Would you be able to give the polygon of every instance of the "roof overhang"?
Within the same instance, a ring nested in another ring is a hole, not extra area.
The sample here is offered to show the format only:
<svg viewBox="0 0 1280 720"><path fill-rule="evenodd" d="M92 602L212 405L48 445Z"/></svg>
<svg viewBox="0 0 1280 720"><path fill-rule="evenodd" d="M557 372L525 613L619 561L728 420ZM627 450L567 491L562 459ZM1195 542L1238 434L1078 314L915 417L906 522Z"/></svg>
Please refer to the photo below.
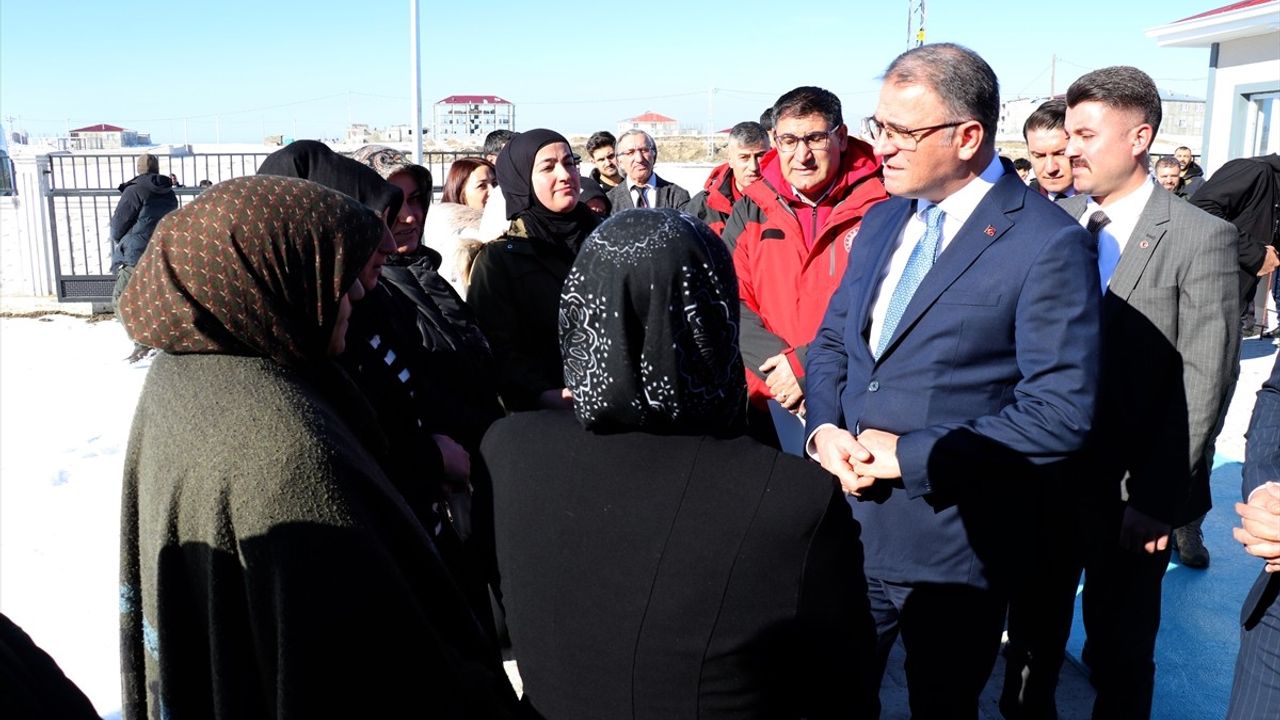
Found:
<svg viewBox="0 0 1280 720"><path fill-rule="evenodd" d="M1209 47L1214 43L1280 32L1280 0L1274 0L1219 13L1199 15L1149 29L1144 33L1162 47Z"/></svg>

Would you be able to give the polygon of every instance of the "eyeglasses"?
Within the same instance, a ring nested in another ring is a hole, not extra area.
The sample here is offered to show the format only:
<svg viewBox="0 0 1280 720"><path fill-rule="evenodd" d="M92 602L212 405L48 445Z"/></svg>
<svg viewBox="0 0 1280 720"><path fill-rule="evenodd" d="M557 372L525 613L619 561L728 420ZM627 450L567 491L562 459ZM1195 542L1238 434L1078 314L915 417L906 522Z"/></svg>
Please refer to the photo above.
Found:
<svg viewBox="0 0 1280 720"><path fill-rule="evenodd" d="M780 153L794 153L801 142L812 151L819 152L829 149L831 137L839 128L838 127L829 130L809 133L803 136L798 136L791 134L784 134L776 135L774 141Z"/></svg>
<svg viewBox="0 0 1280 720"><path fill-rule="evenodd" d="M655 150L647 147L640 147L618 152L617 155L628 158L630 158L638 154L644 157L653 157L655 153Z"/></svg>
<svg viewBox="0 0 1280 720"><path fill-rule="evenodd" d="M940 129L957 127L969 121L956 121L912 129L903 128L881 123L873 117L868 117L863 120L863 129L866 134L877 141L882 140L902 150L915 150L921 140Z"/></svg>

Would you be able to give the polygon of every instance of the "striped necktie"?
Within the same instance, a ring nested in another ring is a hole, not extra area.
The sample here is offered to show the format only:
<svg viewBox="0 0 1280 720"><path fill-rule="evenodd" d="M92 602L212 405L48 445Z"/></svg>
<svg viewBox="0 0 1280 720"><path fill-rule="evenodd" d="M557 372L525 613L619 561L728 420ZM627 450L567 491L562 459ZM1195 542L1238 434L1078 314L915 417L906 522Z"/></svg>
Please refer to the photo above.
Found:
<svg viewBox="0 0 1280 720"><path fill-rule="evenodd" d="M648 208L649 204L646 195L648 187L647 185L636 185L635 188L637 195L636 208Z"/></svg>

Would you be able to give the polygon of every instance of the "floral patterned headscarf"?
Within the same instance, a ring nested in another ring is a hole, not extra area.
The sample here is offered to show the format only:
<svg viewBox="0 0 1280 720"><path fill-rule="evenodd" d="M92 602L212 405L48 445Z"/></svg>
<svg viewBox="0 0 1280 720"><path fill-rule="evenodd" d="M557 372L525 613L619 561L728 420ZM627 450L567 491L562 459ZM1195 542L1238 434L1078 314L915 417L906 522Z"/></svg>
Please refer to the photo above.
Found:
<svg viewBox="0 0 1280 720"><path fill-rule="evenodd" d="M642 430L659 433L729 435L743 430L747 401L743 364L738 346L739 294L732 259L723 242L702 222L672 209L648 209L623 212L598 227L584 243L562 290L559 322L566 386L573 391L576 416L585 429L600 431Z"/></svg>
<svg viewBox="0 0 1280 720"><path fill-rule="evenodd" d="M384 227L377 215L348 196L302 179L253 175L216 184L181 209L166 216L158 226L120 303L119 314L132 340L170 353L216 353L268 357L285 366L302 367L325 357L343 293L349 289L383 237Z"/></svg>

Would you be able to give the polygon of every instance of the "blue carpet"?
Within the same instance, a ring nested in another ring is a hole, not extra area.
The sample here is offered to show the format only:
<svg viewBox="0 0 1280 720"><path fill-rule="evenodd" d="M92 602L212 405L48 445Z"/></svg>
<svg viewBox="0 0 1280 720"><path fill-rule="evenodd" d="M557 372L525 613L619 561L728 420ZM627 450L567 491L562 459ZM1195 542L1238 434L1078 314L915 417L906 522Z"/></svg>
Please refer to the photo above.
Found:
<svg viewBox="0 0 1280 720"><path fill-rule="evenodd" d="M1191 570L1178 565L1176 552L1163 583L1162 615L1156 650L1156 683L1152 720L1217 720L1225 715L1239 639L1239 617L1242 601L1261 568L1261 561L1245 554L1230 532L1239 522L1233 506L1240 499L1241 463L1218 455L1212 475L1213 508L1204 521L1205 544L1211 555L1211 566L1205 570ZM1085 636L1078 599L1068 651L1069 658L1078 664Z"/></svg>

